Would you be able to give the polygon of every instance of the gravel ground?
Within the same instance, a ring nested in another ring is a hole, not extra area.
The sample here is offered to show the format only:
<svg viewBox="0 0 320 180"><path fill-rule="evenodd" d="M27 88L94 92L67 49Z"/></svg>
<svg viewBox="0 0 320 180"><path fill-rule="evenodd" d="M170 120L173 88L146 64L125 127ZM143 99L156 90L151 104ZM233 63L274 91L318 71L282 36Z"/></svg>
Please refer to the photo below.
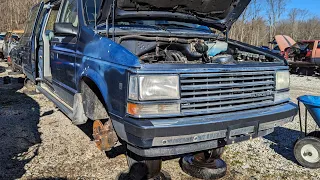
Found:
<svg viewBox="0 0 320 180"><path fill-rule="evenodd" d="M25 95L26 89L16 81L12 84L8 85L3 85L0 81L0 179L115 179L119 172L126 170L126 158L122 155L110 159L103 153L96 149L94 145L86 134L86 127L79 128L71 124L70 120L61 112L47 99L42 95ZM320 170L314 170L306 169L298 165L293 156L293 145L299 134L299 125L297 116L294 121L282 127L276 128L274 133L265 137L256 139L249 141L227 146L224 158L228 164L228 174L224 179L320 179ZM298 96L306 94L320 95L320 79L313 77L300 77L293 75L291 77L291 96L294 102ZM187 180L193 179L181 171L177 159L165 161L163 164L163 169L170 173L174 180L182 179ZM2 67L6 67L6 63L0 63L0 77L7 76L8 70L4 73ZM308 130L314 130L316 127L310 117ZM17 79L19 76L15 74L14 78Z"/></svg>

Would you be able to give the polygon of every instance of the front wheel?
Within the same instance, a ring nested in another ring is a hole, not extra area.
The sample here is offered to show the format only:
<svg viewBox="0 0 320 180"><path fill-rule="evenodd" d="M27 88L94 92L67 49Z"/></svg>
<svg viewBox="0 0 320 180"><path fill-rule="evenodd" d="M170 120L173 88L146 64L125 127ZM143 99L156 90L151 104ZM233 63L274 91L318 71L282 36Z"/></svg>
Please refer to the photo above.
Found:
<svg viewBox="0 0 320 180"><path fill-rule="evenodd" d="M296 142L294 149L294 155L299 164L300 164L305 167L313 169L320 168L320 139L316 137L308 136L306 137L301 139Z"/></svg>
<svg viewBox="0 0 320 180"><path fill-rule="evenodd" d="M130 151L127 151L126 157L127 155L127 161L129 169L129 175L131 179L135 179L139 180L146 179L150 179L154 177L159 175L161 172L162 164L162 160L160 159L147 159L139 156L135 154Z"/></svg>

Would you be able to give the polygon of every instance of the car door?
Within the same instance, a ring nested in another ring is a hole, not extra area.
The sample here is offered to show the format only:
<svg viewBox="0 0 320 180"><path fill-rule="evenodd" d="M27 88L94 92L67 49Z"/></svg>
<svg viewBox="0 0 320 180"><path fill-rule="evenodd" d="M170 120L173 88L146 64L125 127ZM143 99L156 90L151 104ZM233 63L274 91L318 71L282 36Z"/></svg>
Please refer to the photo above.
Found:
<svg viewBox="0 0 320 180"><path fill-rule="evenodd" d="M38 45L36 50L37 54L36 53L38 68L38 73L37 77L42 81L44 80L44 69L43 64L44 64L43 40L43 36L42 36L46 25L51 7L50 3L49 3L45 5L42 11L40 16L38 25L36 29L36 41Z"/></svg>
<svg viewBox="0 0 320 180"><path fill-rule="evenodd" d="M52 80L55 91L65 102L71 106L73 103L73 96L76 92L75 64L76 56L76 51L78 38L77 36L63 35L55 35L51 40L51 47L50 52L51 50L50 64L51 68ZM71 23L73 26L78 28L78 20L79 22L78 15L77 6L78 0L64 0L60 10L60 14L58 18L58 23Z"/></svg>
<svg viewBox="0 0 320 180"><path fill-rule="evenodd" d="M22 47L20 56L22 57L23 67L23 69L25 73L29 79L35 82L36 72L36 66L35 61L36 63L35 51L36 45L35 38L35 34L34 32L37 25L38 20L40 12L42 11L44 3L42 2L35 6L31 9L29 18L27 22L27 26L26 27L24 36L21 39L21 45Z"/></svg>

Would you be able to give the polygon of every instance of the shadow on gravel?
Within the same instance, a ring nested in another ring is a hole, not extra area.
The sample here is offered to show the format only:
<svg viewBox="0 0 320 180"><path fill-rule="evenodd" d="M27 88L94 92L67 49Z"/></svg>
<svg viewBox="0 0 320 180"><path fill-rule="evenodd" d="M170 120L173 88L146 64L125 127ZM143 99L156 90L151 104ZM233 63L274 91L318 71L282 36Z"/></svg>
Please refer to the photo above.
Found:
<svg viewBox="0 0 320 180"><path fill-rule="evenodd" d="M39 144L41 141L37 126L40 116L40 108L38 103L26 95L16 91L23 87L23 84L15 84L0 84L0 155L0 179L16 179L22 177L25 172L24 166L29 162L37 155Z"/></svg>
<svg viewBox="0 0 320 180"><path fill-rule="evenodd" d="M274 132L271 134L264 137L264 138L269 140L273 142L270 146L274 151L282 156L288 160L295 162L296 162L293 151L294 145L296 141L299 137L301 135L300 131L289 129L282 127L276 127Z"/></svg>

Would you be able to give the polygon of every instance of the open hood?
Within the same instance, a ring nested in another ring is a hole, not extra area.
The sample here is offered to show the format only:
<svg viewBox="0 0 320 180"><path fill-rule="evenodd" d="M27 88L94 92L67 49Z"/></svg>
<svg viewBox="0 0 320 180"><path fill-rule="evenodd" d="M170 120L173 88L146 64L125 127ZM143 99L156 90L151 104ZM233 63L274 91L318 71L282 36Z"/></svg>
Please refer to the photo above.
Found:
<svg viewBox="0 0 320 180"><path fill-rule="evenodd" d="M230 29L232 25L239 17L248 5L251 0L107 0L103 0L100 14L97 22L104 22L110 14L111 18L113 1L116 3L115 16L116 21L131 19L158 20L168 20L185 22L208 26L223 31Z"/></svg>
<svg viewBox="0 0 320 180"><path fill-rule="evenodd" d="M286 35L276 35L274 39L273 44L277 44L278 45L280 50L283 51L284 51L288 48L294 45L295 43L296 45L296 41L295 41L290 37Z"/></svg>

